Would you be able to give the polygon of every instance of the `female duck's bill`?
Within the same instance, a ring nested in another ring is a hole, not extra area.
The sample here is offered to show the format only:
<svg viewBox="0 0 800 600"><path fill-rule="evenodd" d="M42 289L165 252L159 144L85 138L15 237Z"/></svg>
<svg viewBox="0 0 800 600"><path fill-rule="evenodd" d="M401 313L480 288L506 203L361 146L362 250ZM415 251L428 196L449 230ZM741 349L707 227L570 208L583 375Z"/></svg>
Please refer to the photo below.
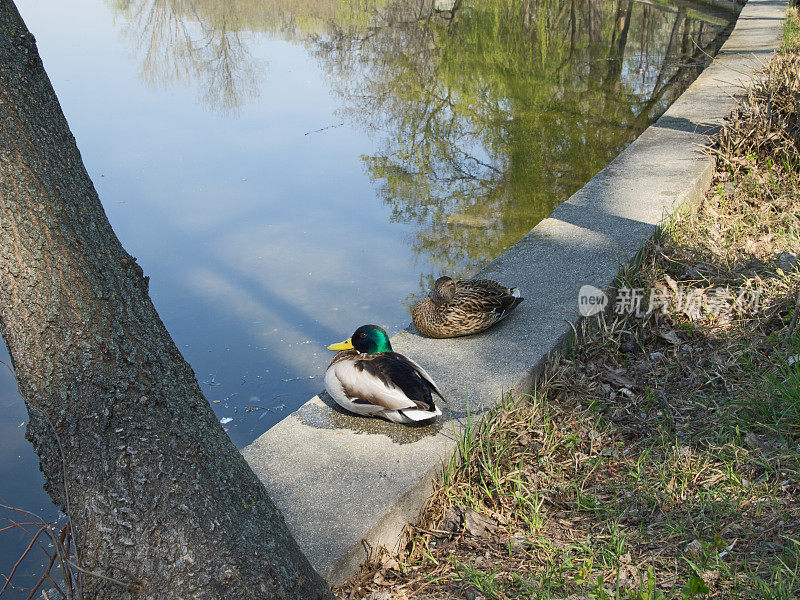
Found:
<svg viewBox="0 0 800 600"><path fill-rule="evenodd" d="M400 423L411 423L429 420L442 414L432 398L434 394L445 400L429 374L414 361L392 350L388 335L381 327L374 325L365 325L358 328L348 340L328 347L331 351L337 351L325 374L325 389L341 407L350 412L365 416L374 416Z"/></svg>

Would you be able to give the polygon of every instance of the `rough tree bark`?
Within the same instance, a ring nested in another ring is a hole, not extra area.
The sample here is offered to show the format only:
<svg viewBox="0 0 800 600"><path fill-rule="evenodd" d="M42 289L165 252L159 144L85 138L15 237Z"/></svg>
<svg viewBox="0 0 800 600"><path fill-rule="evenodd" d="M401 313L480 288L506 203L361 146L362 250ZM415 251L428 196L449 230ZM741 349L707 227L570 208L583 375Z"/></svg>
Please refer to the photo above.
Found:
<svg viewBox="0 0 800 600"><path fill-rule="evenodd" d="M0 325L30 417L27 434L39 457L48 493L69 515L81 553L82 568L136 584L138 591L130 591L99 577L86 577L85 590L88 598L333 598L327 585L311 568L264 489L222 429L201 392L194 375L163 326L149 298L147 280L137 262L122 247L109 224L37 52L36 45L11 0L0 0Z"/></svg>

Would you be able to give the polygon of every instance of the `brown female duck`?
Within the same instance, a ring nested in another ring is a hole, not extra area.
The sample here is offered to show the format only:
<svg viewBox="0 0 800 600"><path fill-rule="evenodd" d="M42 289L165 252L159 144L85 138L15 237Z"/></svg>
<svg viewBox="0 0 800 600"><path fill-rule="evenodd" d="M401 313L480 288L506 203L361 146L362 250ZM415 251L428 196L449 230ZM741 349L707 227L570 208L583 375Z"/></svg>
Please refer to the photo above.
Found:
<svg viewBox="0 0 800 600"><path fill-rule="evenodd" d="M434 288L428 297L417 303L412 310L412 320L418 331L426 336L434 338L445 338L469 335L481 332L501 320L523 300L517 288L507 288L492 280L476 279L454 281L447 276L437 279Z"/></svg>

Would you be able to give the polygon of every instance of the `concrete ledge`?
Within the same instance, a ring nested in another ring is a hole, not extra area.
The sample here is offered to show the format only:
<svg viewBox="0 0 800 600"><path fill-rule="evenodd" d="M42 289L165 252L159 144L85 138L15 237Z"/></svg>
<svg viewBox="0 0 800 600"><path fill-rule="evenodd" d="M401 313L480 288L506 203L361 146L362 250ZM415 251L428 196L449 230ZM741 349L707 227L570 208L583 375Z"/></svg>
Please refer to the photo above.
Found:
<svg viewBox="0 0 800 600"><path fill-rule="evenodd" d="M312 564L332 584L336 585L356 573L369 547L396 545L404 525L415 519L430 491L432 479L455 449L455 439L466 416L493 406L506 391L527 392L549 353L560 348L578 320L577 292L584 283L608 289L621 265L631 260L665 215L698 201L710 184L714 163L704 149L709 137L735 107L734 97L779 46L787 3L783 0L751 0L742 11L733 32L713 62L667 112L600 173L511 248L478 274L520 287L526 300L506 321L482 335L450 340L431 340L405 330L392 340L394 347L424 365L450 400L442 422L418 429L343 414L317 396L243 450L244 457L267 488Z"/></svg>

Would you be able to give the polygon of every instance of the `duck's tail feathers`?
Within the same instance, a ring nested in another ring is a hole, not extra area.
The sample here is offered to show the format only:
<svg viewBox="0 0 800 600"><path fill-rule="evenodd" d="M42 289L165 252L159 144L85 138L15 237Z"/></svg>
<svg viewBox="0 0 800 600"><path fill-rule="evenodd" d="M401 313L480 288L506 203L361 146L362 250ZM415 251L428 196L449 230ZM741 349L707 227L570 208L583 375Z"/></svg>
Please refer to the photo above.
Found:
<svg viewBox="0 0 800 600"><path fill-rule="evenodd" d="M503 305L499 307L494 311L497 316L497 321L498 321L504 318L525 299L519 295L519 290L516 288L512 288L512 295L505 297L504 300Z"/></svg>
<svg viewBox="0 0 800 600"><path fill-rule="evenodd" d="M431 389L432 393L437 395L445 404L449 404L447 400L436 386L432 386ZM435 405L434 406L434 410L440 410ZM433 398L431 402L433 403Z"/></svg>
<svg viewBox="0 0 800 600"><path fill-rule="evenodd" d="M399 412L412 421L424 421L443 415L440 409L434 405L432 410L410 409L401 409Z"/></svg>

